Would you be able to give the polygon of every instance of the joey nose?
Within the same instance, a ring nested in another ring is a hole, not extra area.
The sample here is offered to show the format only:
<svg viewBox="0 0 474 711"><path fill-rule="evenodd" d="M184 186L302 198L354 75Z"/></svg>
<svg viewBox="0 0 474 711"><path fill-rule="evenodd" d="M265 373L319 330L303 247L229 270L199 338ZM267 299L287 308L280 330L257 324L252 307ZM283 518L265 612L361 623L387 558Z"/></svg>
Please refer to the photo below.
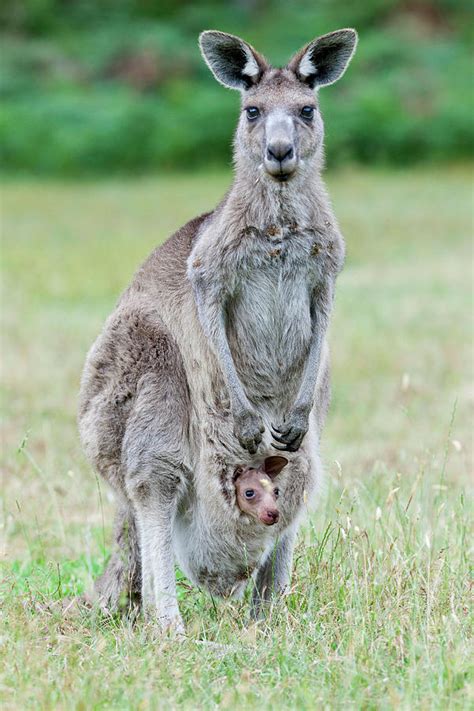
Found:
<svg viewBox="0 0 474 711"><path fill-rule="evenodd" d="M278 522L279 518L279 512L276 510L266 510L262 517L262 521L267 525L273 525Z"/></svg>
<svg viewBox="0 0 474 711"><path fill-rule="evenodd" d="M270 144L267 148L267 158L281 163L292 158L294 153L292 144L281 142L275 142L277 143Z"/></svg>

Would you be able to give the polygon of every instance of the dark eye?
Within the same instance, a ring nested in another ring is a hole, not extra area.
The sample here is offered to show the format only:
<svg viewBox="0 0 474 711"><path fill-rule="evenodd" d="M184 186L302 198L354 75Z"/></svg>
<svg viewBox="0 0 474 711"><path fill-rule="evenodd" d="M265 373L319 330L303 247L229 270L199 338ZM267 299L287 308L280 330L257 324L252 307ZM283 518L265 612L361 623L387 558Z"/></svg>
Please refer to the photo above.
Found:
<svg viewBox="0 0 474 711"><path fill-rule="evenodd" d="M252 489L246 489L244 493L246 499L251 499L255 497L255 491Z"/></svg>
<svg viewBox="0 0 474 711"><path fill-rule="evenodd" d="M314 112L314 108L310 106L306 106L301 109L301 115L304 119L309 120L313 119Z"/></svg>
<svg viewBox="0 0 474 711"><path fill-rule="evenodd" d="M281 491L277 488L275 488L274 490L274 494L277 498L279 496L280 492Z"/></svg>
<svg viewBox="0 0 474 711"><path fill-rule="evenodd" d="M248 120L252 121L256 119L257 119L260 114L259 108L255 107L247 107L246 110Z"/></svg>

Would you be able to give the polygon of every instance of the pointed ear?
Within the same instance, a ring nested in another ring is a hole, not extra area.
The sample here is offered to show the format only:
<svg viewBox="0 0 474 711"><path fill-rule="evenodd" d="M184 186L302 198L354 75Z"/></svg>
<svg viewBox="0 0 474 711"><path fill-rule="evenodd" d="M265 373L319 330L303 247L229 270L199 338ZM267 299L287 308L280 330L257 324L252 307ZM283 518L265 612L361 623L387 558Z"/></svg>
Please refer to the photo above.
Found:
<svg viewBox="0 0 474 711"><path fill-rule="evenodd" d="M203 31L199 37L200 48L204 59L217 80L227 87L240 90L246 90L260 81L262 75L268 65L265 59L248 44L236 36L217 31Z"/></svg>
<svg viewBox="0 0 474 711"><path fill-rule="evenodd" d="M300 50L289 62L288 68L295 72L298 78L303 82L314 88L331 84L338 80L344 73L354 53L357 43L358 37L355 29L342 29L317 38Z"/></svg>
<svg viewBox="0 0 474 711"><path fill-rule="evenodd" d="M235 469L232 478L233 482L236 482L239 477L240 477L244 470L244 467L239 465Z"/></svg>
<svg viewBox="0 0 474 711"><path fill-rule="evenodd" d="M271 479L275 478L288 463L288 461L285 457L279 456L272 456L266 458L264 462L261 466L261 468Z"/></svg>

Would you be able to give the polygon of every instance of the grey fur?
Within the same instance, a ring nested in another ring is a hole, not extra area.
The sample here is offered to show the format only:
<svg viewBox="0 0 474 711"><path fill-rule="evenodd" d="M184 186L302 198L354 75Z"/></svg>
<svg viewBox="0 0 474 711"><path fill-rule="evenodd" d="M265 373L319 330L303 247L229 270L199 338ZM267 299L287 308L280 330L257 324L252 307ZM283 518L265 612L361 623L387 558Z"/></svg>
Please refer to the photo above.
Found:
<svg viewBox="0 0 474 711"><path fill-rule="evenodd" d="M325 336L332 306L335 280L344 262L344 245L321 178L323 126L312 89L298 75L303 49L286 69L273 69L246 42L212 31L201 36L201 49L218 80L242 90L243 109L235 137L235 180L226 197L213 212L192 220L152 253L133 279L88 355L82 381L79 412L79 428L84 449L93 466L112 485L119 499L115 550L95 589L100 603L116 610L122 600L139 604L163 626L184 630L176 599L174 564L176 559L189 579L218 595L239 595L254 578L253 613L257 617L273 592L283 592L289 584L293 546L300 518L322 481L318 444L329 401L329 363ZM280 520L272 527L262 525L241 512L236 505L233 473L238 464L259 464L277 448L284 449L289 463L278 476ZM290 142L292 159L264 161L275 140ZM249 105L261 108L258 120L250 123L245 110ZM311 123L300 117L304 105L316 106ZM340 41L333 59L342 74ZM244 69L252 74L252 82L238 79Z"/></svg>

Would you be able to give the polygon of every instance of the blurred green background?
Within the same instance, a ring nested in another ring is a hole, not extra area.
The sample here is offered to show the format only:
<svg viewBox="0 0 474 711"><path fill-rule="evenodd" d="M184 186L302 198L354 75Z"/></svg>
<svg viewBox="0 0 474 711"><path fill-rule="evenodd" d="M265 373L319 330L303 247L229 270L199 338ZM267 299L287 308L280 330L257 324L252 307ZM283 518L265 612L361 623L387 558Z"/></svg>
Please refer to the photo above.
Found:
<svg viewBox="0 0 474 711"><path fill-rule="evenodd" d="M354 26L360 33L360 46L348 74L339 84L321 92L329 165L351 162L397 164L465 159L472 151L474 133L471 58L472 18L467 0L391 0L337 1L233 0L229 2L190 2L186 0L3 0L0 11L3 30L2 44L0 141L2 171L12 174L66 176L125 174L228 165L231 159L231 137L238 109L239 95L216 84L199 55L196 37L203 28L214 28L242 35L276 64L285 64L293 52L315 36L343 26Z"/></svg>

